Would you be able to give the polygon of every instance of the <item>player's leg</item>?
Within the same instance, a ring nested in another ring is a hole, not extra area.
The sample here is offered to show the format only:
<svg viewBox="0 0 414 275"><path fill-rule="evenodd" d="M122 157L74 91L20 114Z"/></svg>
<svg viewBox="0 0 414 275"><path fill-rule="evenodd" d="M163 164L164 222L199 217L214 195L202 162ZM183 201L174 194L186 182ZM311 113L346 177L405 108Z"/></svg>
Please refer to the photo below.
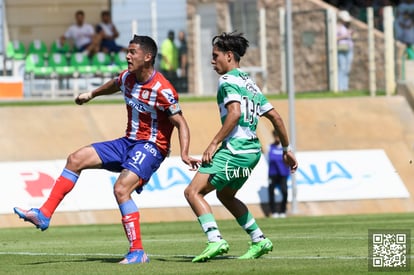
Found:
<svg viewBox="0 0 414 275"><path fill-rule="evenodd" d="M122 218L122 222L127 238L130 243L129 251L120 264L132 264L149 262L149 259L144 251L141 238L140 221L140 213L138 208L132 199L131 195L135 190L139 190L150 178L153 173L157 170L164 159L164 157L158 150L155 144L150 142L136 142L132 148L128 149L126 159L122 164L123 169L114 186L114 194L118 203Z"/></svg>
<svg viewBox="0 0 414 275"><path fill-rule="evenodd" d="M69 155L67 159L67 162L61 174L56 180L47 199L40 208L33 208L29 210L24 210L17 207L14 208L14 212L19 215L19 217L34 224L35 226L43 231L49 227L50 220L57 207L66 195L68 193L72 190L76 183L80 174L83 169L100 167L101 161L95 149L91 146L86 146Z"/></svg>
<svg viewBox="0 0 414 275"><path fill-rule="evenodd" d="M210 174L197 172L189 186L185 189L184 193L187 200L197 217L203 231L206 235L208 240L206 249L192 260L194 262L202 262L228 252L229 246L227 242L222 237L214 217L210 206L204 198L204 196L214 190L216 188L209 183Z"/></svg>
<svg viewBox="0 0 414 275"><path fill-rule="evenodd" d="M235 197L238 190L240 190L259 161L261 156L260 152L253 154L243 154L231 155L231 157L226 160L226 176L220 175L220 181L227 181L226 184L217 189L217 197L222 203L232 214L236 219L238 223L246 232L250 237L252 242L250 247L246 253L238 258L245 259L257 258L267 253L273 249L273 245L269 239L265 237L263 233L245 204ZM232 176L231 180L227 180L229 174ZM216 176L214 180L219 179Z"/></svg>
<svg viewBox="0 0 414 275"><path fill-rule="evenodd" d="M238 223L246 232L250 236L251 240L251 245L246 253L238 259L251 259L258 258L263 255L267 253L273 249L273 244L269 239L265 237L262 231L256 222L254 218L244 203L235 197L238 190L226 187L221 190L217 192L217 196L220 201L232 214L236 219Z"/></svg>
<svg viewBox="0 0 414 275"><path fill-rule="evenodd" d="M143 180L139 178L136 174L126 169L123 169L114 186L114 194L119 206L122 217L122 223L128 240L130 244L129 251L125 257L120 263L123 264L129 264L149 262L149 259L143 249L140 226L140 213L135 203L131 197L132 192L143 184Z"/></svg>
<svg viewBox="0 0 414 275"><path fill-rule="evenodd" d="M194 213L199 216L212 212L211 208L207 201L203 198L206 195L215 189L215 187L211 185L208 181L210 176L210 174L201 173L197 172L190 184L187 187L184 192L184 194Z"/></svg>
<svg viewBox="0 0 414 275"><path fill-rule="evenodd" d="M65 196L68 193L72 190L82 170L86 169L95 168L99 168L101 164L101 161L94 147L90 146L86 146L69 155L67 159L67 162L63 171L56 181L47 200L40 209L45 215L50 218L53 214L58 206Z"/></svg>
<svg viewBox="0 0 414 275"><path fill-rule="evenodd" d="M226 187L221 190L217 192L217 196L220 201L229 211L236 219L239 224L250 236L253 242L258 242L266 238L263 233L257 224L255 220L245 204L234 196L238 190L233 189L229 187Z"/></svg>

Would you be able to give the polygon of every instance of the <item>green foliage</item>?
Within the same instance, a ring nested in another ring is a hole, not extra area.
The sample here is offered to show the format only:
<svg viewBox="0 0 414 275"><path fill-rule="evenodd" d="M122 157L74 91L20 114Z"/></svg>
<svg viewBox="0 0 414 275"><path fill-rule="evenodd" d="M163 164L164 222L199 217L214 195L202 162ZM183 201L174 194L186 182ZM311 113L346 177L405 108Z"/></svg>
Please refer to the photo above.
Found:
<svg viewBox="0 0 414 275"><path fill-rule="evenodd" d="M128 245L121 225L53 226L53 222L47 231L41 232L33 227L27 228L0 229L0 274L129 274L133 273L144 274L368 274L368 229L413 229L412 214L400 214L310 217L289 217L285 219L258 219L258 223L265 233L274 243L274 251L256 260L239 260L235 258L247 251L249 238L234 220L218 221L221 232L230 245L230 253L205 263L192 263L191 259L204 249L206 239L197 222L148 223L142 224L142 234L144 246L152 261L148 264L123 266L117 263L127 251Z"/></svg>

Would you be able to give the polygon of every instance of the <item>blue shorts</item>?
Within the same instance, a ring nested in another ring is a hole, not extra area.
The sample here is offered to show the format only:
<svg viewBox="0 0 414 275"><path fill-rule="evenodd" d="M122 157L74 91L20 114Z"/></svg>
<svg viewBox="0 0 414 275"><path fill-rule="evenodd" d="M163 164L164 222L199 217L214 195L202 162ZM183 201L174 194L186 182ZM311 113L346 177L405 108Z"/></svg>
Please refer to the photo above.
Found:
<svg viewBox="0 0 414 275"><path fill-rule="evenodd" d="M116 44L114 40L111 40L103 39L101 42L100 48L101 52L104 48L109 52L114 52L116 53L122 50L123 48L123 47Z"/></svg>
<svg viewBox="0 0 414 275"><path fill-rule="evenodd" d="M132 140L125 137L109 141L101 142L91 144L99 156L102 162L102 168L114 172L121 172L124 168L134 173L141 178L144 182L148 181L154 172L158 169L165 157L161 154L154 143L143 140Z"/></svg>
<svg viewBox="0 0 414 275"><path fill-rule="evenodd" d="M86 50L91 44L92 43L88 43L83 45L79 48L77 48L75 49L79 52L82 52Z"/></svg>

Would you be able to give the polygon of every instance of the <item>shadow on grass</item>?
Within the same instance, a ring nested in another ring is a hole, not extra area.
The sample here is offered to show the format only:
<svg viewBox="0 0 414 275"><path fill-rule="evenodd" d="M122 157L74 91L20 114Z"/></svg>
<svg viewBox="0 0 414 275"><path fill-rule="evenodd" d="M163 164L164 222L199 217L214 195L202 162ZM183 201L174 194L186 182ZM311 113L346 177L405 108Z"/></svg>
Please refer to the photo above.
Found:
<svg viewBox="0 0 414 275"><path fill-rule="evenodd" d="M54 260L37 262L27 263L23 264L26 265L37 265L63 263L73 263L92 262L111 263L117 263L122 260L122 257L111 258L93 257L94 258L90 257L92 258L76 259Z"/></svg>
<svg viewBox="0 0 414 275"><path fill-rule="evenodd" d="M56 260L44 261L34 262L22 264L27 266L44 265L62 263L83 263L87 262L110 263L110 264L119 263L122 259L122 257L87 257L89 258L75 259ZM191 263L194 256L178 255L177 256L165 257L154 256L150 257L150 262L166 262L187 263ZM201 263L233 259L236 257L232 256L218 256L214 258L204 262L199 262Z"/></svg>
<svg viewBox="0 0 414 275"><path fill-rule="evenodd" d="M166 258L161 258L157 257L155 258L151 258L152 261L172 262L185 262L192 263L192 258L193 260L194 256L178 255L176 256L174 256ZM214 261L218 261L223 260L236 258L232 256L218 256L216 257L207 261L204 262L207 262ZM203 262L199 262L202 263L204 263Z"/></svg>

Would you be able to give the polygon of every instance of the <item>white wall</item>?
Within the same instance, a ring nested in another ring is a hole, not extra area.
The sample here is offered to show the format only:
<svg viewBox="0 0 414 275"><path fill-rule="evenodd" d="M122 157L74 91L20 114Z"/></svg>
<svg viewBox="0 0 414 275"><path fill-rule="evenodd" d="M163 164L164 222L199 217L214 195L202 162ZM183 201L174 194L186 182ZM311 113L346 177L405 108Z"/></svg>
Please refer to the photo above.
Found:
<svg viewBox="0 0 414 275"><path fill-rule="evenodd" d="M172 5L170 0L112 0L112 18L120 33L120 37L118 39L118 44L127 45L132 37L131 24L132 20L136 20L138 24L138 34L143 35L148 35L154 38L157 37L156 42L159 44L167 37L167 33L170 29L176 32L176 33L181 30L186 30L186 0L174 0L174 4ZM155 2L156 10L156 26L157 26L155 34L152 30L152 20L151 4Z"/></svg>

